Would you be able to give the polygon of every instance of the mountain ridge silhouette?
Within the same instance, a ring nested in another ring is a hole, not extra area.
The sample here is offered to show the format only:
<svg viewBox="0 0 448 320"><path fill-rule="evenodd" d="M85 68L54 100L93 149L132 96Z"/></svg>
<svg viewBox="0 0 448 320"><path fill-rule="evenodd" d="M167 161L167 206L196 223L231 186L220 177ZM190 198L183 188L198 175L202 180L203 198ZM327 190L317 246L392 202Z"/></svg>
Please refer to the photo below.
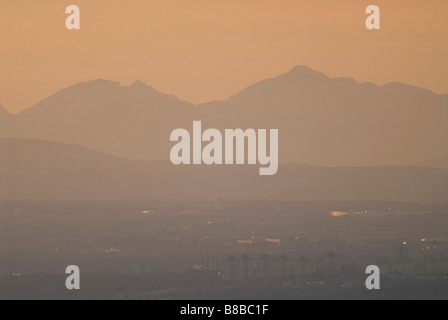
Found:
<svg viewBox="0 0 448 320"><path fill-rule="evenodd" d="M296 162L324 166L361 166L410 165L448 152L446 141L448 134L448 95L438 95L429 90L404 84L392 83L380 86L369 83L359 83L350 78L330 78L324 74L304 66L298 66L284 74L252 84L227 100L215 101L196 105L183 101L172 95L162 93L137 80L131 86L122 86L119 82L100 79L76 84L61 90L30 108L16 115L4 117L0 136L41 139L75 144L134 160L168 160L171 145L169 138L171 131L177 128L191 129L192 120L202 120L204 128L251 128L280 129L280 163Z"/></svg>

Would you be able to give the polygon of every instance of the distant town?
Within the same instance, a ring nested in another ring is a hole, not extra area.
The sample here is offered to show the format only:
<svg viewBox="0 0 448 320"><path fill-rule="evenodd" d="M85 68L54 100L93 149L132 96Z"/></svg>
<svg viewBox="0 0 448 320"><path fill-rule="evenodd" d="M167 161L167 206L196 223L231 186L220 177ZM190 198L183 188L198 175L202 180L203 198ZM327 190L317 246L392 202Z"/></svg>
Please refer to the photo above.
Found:
<svg viewBox="0 0 448 320"><path fill-rule="evenodd" d="M152 201L88 202L4 201L0 203L0 298L45 297L74 297L159 299L171 298L190 299L195 298L240 299L341 298L346 297L361 298L417 298L410 295L419 293L419 298L448 298L448 205L436 205L387 202L331 202L229 201L218 198L211 201ZM76 293L65 292L64 279L65 267L73 264L80 267L83 287ZM367 265L379 265L383 288L376 293L369 293L364 286ZM420 289L412 291L404 289L413 286Z"/></svg>

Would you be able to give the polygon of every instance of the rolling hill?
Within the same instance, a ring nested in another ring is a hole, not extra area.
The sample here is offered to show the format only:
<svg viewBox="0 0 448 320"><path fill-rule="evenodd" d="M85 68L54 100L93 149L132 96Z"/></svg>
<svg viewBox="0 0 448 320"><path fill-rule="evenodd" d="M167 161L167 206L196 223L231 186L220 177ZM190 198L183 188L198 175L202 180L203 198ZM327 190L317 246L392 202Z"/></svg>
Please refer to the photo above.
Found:
<svg viewBox="0 0 448 320"><path fill-rule="evenodd" d="M42 199L46 200L79 199L199 199L221 197L231 199L258 200L262 199L304 201L354 201L367 200L388 201L445 202L448 191L448 170L417 167L321 167L293 164L281 165L276 176L258 176L258 166L175 166L167 162L154 162L134 161L107 155L78 146L46 141L8 138L0 138L0 199Z"/></svg>

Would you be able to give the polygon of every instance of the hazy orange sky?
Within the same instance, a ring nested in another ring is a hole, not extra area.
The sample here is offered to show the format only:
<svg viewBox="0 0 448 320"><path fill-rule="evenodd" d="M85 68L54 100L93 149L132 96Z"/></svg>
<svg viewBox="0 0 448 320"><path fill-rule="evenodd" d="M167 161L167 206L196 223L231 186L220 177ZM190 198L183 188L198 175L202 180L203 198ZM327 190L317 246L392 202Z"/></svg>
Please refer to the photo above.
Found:
<svg viewBox="0 0 448 320"><path fill-rule="evenodd" d="M102 78L118 81L125 85L140 80L160 91L176 95L180 98L195 103L227 98L254 82L286 72L297 65L306 65L332 77L343 76L352 77L361 82L368 81L380 84L397 81L428 88L438 93L448 93L448 0L411 1L407 0L186 0L69 0L0 0L0 101L11 113L16 113L63 88L78 82ZM65 7L71 4L79 5L81 13L81 30L66 30L65 25ZM365 28L366 6L377 4L381 10L381 30L370 31Z"/></svg>

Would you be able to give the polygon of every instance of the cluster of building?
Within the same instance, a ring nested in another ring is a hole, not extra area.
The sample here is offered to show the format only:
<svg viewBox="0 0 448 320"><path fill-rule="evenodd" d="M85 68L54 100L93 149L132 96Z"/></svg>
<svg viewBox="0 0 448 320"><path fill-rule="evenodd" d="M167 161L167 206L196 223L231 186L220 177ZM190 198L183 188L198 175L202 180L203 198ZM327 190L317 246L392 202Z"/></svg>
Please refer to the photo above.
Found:
<svg viewBox="0 0 448 320"><path fill-rule="evenodd" d="M400 275L413 276L419 274L448 274L448 260L444 259L438 259L434 258L421 261L416 261L409 257L408 250L406 246L400 246L398 251L398 255L394 261L390 262L384 262L376 263L380 269L382 275Z"/></svg>
<svg viewBox="0 0 448 320"><path fill-rule="evenodd" d="M278 278L297 277L324 276L333 276L340 275L345 266L343 264L340 257L333 252L329 252L315 260L309 260L304 256L297 258L289 258L285 255L279 255L271 256L264 254L258 258L252 258L245 254L240 257L230 256L224 259L205 259L204 264L195 266L196 269L205 270L215 272L221 276L224 280L241 280ZM448 274L448 260L444 259L430 259L423 261L415 261L408 256L407 248L403 246L399 248L398 254L392 261L371 263L378 266L382 275L392 275L415 276L421 274ZM365 266L359 265L358 270L365 270Z"/></svg>
<svg viewBox="0 0 448 320"><path fill-rule="evenodd" d="M224 280L241 280L271 278L293 277L310 276L319 274L326 275L334 275L340 273L341 264L340 257L334 254L334 252L330 252L321 257L316 261L312 261L303 256L297 259L289 259L286 255L274 256L269 256L265 254L256 259L252 258L245 254L238 258L230 256L225 259L205 259L203 269L210 271L216 272L221 275Z"/></svg>

